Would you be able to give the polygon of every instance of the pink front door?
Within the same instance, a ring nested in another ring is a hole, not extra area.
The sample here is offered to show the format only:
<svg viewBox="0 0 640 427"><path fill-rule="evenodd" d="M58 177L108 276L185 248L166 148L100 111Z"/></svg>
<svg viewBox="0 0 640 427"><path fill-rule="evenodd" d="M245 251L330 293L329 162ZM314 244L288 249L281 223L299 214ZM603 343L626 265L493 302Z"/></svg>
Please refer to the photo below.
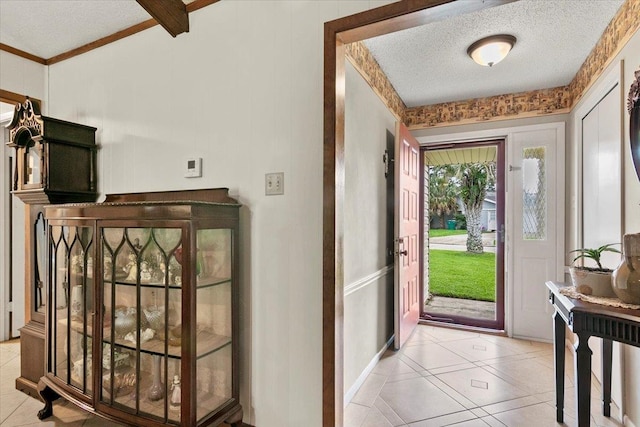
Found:
<svg viewBox="0 0 640 427"><path fill-rule="evenodd" d="M395 338L394 345L396 349L400 349L416 327L420 312L419 249L419 193L420 189L419 180L419 143L410 133L404 124L397 122L396 127L395 150L395 235L396 242L395 261Z"/></svg>

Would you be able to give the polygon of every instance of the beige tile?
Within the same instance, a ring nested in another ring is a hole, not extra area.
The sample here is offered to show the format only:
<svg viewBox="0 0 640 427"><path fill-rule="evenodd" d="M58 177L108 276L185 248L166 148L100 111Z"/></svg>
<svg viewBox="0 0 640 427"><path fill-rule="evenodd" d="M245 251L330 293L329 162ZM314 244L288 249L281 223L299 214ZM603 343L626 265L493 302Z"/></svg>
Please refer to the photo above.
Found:
<svg viewBox="0 0 640 427"><path fill-rule="evenodd" d="M0 347L0 369L3 369L3 366L8 362L13 359L19 358L19 353L17 353L7 348Z"/></svg>
<svg viewBox="0 0 640 427"><path fill-rule="evenodd" d="M477 408L477 404L471 401L461 394L459 392L440 380L436 375L431 377L427 378L430 382L443 391L459 403L463 405L467 409Z"/></svg>
<svg viewBox="0 0 640 427"><path fill-rule="evenodd" d="M488 416L480 418L485 422L485 423L492 427L504 427L504 424L503 424L498 420L492 416Z"/></svg>
<svg viewBox="0 0 640 427"><path fill-rule="evenodd" d="M424 332L430 336L436 342L443 342L453 340L465 339L478 337L480 334L476 332L450 328L430 326L424 325Z"/></svg>
<svg viewBox="0 0 640 427"><path fill-rule="evenodd" d="M409 424L410 427L433 427L448 426L453 424L467 421L476 419L475 415L469 411L463 411L455 413L420 421L415 423Z"/></svg>
<svg viewBox="0 0 640 427"><path fill-rule="evenodd" d="M369 411L364 421L361 425L361 427L395 427L374 405ZM402 426L405 424L397 424Z"/></svg>
<svg viewBox="0 0 640 427"><path fill-rule="evenodd" d="M426 342L434 342L434 337L428 334L426 331L419 327L417 327L412 335L407 341L404 346L420 345Z"/></svg>
<svg viewBox="0 0 640 427"><path fill-rule="evenodd" d="M476 367L478 366L474 363L463 363L461 364L441 367L439 368L433 368L428 371L434 375L466 369L471 369Z"/></svg>
<svg viewBox="0 0 640 427"><path fill-rule="evenodd" d="M554 426L558 425L555 420L555 411L547 405L543 403L538 404L512 410L492 415L502 423L508 427L531 427ZM571 427L575 425L575 419L565 416L564 424Z"/></svg>
<svg viewBox="0 0 640 427"><path fill-rule="evenodd" d="M368 413L370 408L366 406L359 405L354 403L349 403L344 411L344 427L360 427L362 424Z"/></svg>
<svg viewBox="0 0 640 427"><path fill-rule="evenodd" d="M8 391L10 392L0 394L0 424L4 421L23 403L30 397L25 394L16 390L15 389Z"/></svg>
<svg viewBox="0 0 640 427"><path fill-rule="evenodd" d="M528 340L519 339L500 336L482 335L479 337L484 340L492 342L498 345L509 349L518 353L552 352L553 348L553 344Z"/></svg>
<svg viewBox="0 0 640 427"><path fill-rule="evenodd" d="M411 373L416 371L400 359L400 355L395 352L387 351L380 360L372 371L372 373L390 376L398 374Z"/></svg>
<svg viewBox="0 0 640 427"><path fill-rule="evenodd" d="M427 378L413 379L385 384L380 394L380 396L389 406L404 422L409 423L452 413L461 411L465 409L462 405L432 384Z"/></svg>
<svg viewBox="0 0 640 427"><path fill-rule="evenodd" d="M481 408L474 408L470 410L478 417L481 418L489 415L486 411Z"/></svg>
<svg viewBox="0 0 640 427"><path fill-rule="evenodd" d="M442 374L435 376L451 387L459 392L478 406L483 406L508 400L525 396L528 394L521 389L488 372L482 368L475 368Z"/></svg>
<svg viewBox="0 0 640 427"><path fill-rule="evenodd" d="M512 356L519 354L518 352L505 346L501 346L493 342L477 337L477 338L458 340L440 343L441 346L472 362L475 361L487 360Z"/></svg>
<svg viewBox="0 0 640 427"><path fill-rule="evenodd" d="M383 386L387 380L387 376L371 373L366 379L358 391L353 398L351 402L368 407L372 407L379 394Z"/></svg>
<svg viewBox="0 0 640 427"><path fill-rule="evenodd" d="M401 381L409 379L423 377L428 376L431 374L427 371L423 371L419 372L414 371L409 373L399 374L392 376L388 377L387 382L390 382Z"/></svg>
<svg viewBox="0 0 640 427"><path fill-rule="evenodd" d="M523 397L509 400L489 405L484 406L481 408L489 414L494 414L520 408L538 404L543 403L537 397L533 396L525 396Z"/></svg>
<svg viewBox="0 0 640 427"><path fill-rule="evenodd" d="M403 355L417 364L424 369L428 370L467 363L470 361L435 343L429 343L424 345L405 348Z"/></svg>
<svg viewBox="0 0 640 427"><path fill-rule="evenodd" d="M385 418L394 426L399 426L404 425L404 422L382 398L378 398L374 404L374 405Z"/></svg>
<svg viewBox="0 0 640 427"><path fill-rule="evenodd" d="M112 421L106 420L94 415L90 415L81 427L127 427L123 424L116 423Z"/></svg>
<svg viewBox="0 0 640 427"><path fill-rule="evenodd" d="M15 426L15 427L33 424L39 422L37 415L38 411L43 408L43 403L33 398L27 397L27 399L22 402L2 423L2 427L9 426ZM50 423L49 425L55 425L56 420L52 418L47 420L43 425Z"/></svg>
<svg viewBox="0 0 640 427"><path fill-rule="evenodd" d="M20 359L18 356L7 361L0 369L0 384L2 384L2 390L4 390L7 385L15 387L15 380L20 374Z"/></svg>
<svg viewBox="0 0 640 427"><path fill-rule="evenodd" d="M481 419L477 419L471 420L460 423L452 424L449 426L454 427L489 427L489 425Z"/></svg>
<svg viewBox="0 0 640 427"><path fill-rule="evenodd" d="M539 363L534 359L523 360L500 363L482 368L532 394L538 394L553 391L555 390L555 373L553 369ZM569 379L565 375L565 384L570 384Z"/></svg>

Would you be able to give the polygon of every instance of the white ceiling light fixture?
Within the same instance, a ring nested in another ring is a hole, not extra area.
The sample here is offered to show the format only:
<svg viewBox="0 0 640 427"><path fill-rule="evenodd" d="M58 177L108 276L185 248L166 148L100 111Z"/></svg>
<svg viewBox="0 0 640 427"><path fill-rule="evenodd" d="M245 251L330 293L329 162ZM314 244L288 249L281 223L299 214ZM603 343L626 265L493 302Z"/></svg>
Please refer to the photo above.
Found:
<svg viewBox="0 0 640 427"><path fill-rule="evenodd" d="M467 50L468 55L477 63L480 65L491 67L504 59L516 43L516 37L505 34L499 34L486 37L471 44Z"/></svg>

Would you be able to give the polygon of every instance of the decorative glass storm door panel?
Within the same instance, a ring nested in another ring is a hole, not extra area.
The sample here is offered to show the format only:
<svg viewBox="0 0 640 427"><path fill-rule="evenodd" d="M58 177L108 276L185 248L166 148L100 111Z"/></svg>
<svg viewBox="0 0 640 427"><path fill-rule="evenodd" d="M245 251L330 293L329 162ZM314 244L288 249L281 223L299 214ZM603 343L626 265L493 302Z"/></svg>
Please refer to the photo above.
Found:
<svg viewBox="0 0 640 427"><path fill-rule="evenodd" d="M234 286L232 274L232 233L230 229L202 229L197 231L197 251L196 272L197 290L196 321L197 325L196 346L197 359L196 366L197 416L198 421L231 400L233 395L232 358L233 353L232 332L232 286Z"/></svg>
<svg viewBox="0 0 640 427"><path fill-rule="evenodd" d="M526 240L546 240L546 193L545 160L545 147L528 147L523 149L522 169L523 181L523 238Z"/></svg>
<svg viewBox="0 0 640 427"><path fill-rule="evenodd" d="M50 301L54 306L51 332L52 360L54 374L64 382L72 385L86 395L92 395L92 361L91 354L94 320L94 306L93 297L94 293L93 258L93 227L51 225L50 229L51 271L53 287Z"/></svg>
<svg viewBox="0 0 640 427"><path fill-rule="evenodd" d="M172 381L174 377L180 378L181 357L182 267L182 228L145 228L112 227L101 228L103 268L103 327L100 401L113 407L162 422L180 424L180 405L171 405Z"/></svg>

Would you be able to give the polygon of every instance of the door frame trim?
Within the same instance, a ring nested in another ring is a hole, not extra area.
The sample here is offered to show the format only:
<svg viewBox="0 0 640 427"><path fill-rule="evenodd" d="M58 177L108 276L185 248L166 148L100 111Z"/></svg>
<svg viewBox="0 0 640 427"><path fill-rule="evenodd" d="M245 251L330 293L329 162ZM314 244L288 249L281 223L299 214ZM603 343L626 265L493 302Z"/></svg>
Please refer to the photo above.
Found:
<svg viewBox="0 0 640 427"><path fill-rule="evenodd" d="M481 2L461 2L450 0L403 0L325 23L324 30L324 53L323 164L323 279L322 395L322 424L326 427L343 425L343 326L344 318L343 293L344 285L343 262L345 164L344 159L344 128L345 66L345 44L438 21L508 3L515 0L485 0Z"/></svg>
<svg viewBox="0 0 640 427"><path fill-rule="evenodd" d="M565 200L565 182L566 178L562 172L565 168L565 151L566 129L565 122L557 122L558 116L554 116L548 123L530 125L503 127L472 132L467 131L431 136L416 136L422 144L428 144L442 142L450 143L477 140L504 138L506 150L505 166L508 166L512 156L509 150L509 143L514 133L549 129L553 129L557 132L559 148L557 150L557 166L556 195L559 200ZM507 175L505 182L506 197L505 202L505 229L506 233L505 244L505 264L506 276L505 291L507 295L505 311L505 331L509 337L513 337L513 326L514 318L513 305L514 285L511 273L514 261L512 251L508 249L510 245L510 237L513 232L513 222L508 219L513 216L513 202L509 187L510 183ZM565 236L565 203L556 211L556 231L559 236ZM558 257L557 264L557 276L555 280L564 282L564 257ZM558 242L558 253L564 254L565 241L562 237Z"/></svg>
<svg viewBox="0 0 640 427"><path fill-rule="evenodd" d="M491 146L497 146L497 173L496 186L502 186L496 190L496 204L500 209L496 209L496 216L497 226L503 225L506 234L506 141L506 136L501 138L479 139L454 142L443 142L428 144L421 144L421 154L420 158L421 164L420 170L423 175L425 171L424 152L429 151L457 148L476 148ZM461 323L457 321L469 319L470 318L455 315L450 317L456 324L502 331L506 330L505 325L506 269L506 241L496 243L496 272L502 272L501 276L496 273L496 302L495 306L496 312L496 321L488 321L477 318L475 322ZM421 198L420 223L422 239L420 241L421 273L421 278L424 278L422 268L424 268L424 221L424 177L420 179L421 189ZM423 320L426 313L424 309L424 282L420 288L422 304L420 316Z"/></svg>

